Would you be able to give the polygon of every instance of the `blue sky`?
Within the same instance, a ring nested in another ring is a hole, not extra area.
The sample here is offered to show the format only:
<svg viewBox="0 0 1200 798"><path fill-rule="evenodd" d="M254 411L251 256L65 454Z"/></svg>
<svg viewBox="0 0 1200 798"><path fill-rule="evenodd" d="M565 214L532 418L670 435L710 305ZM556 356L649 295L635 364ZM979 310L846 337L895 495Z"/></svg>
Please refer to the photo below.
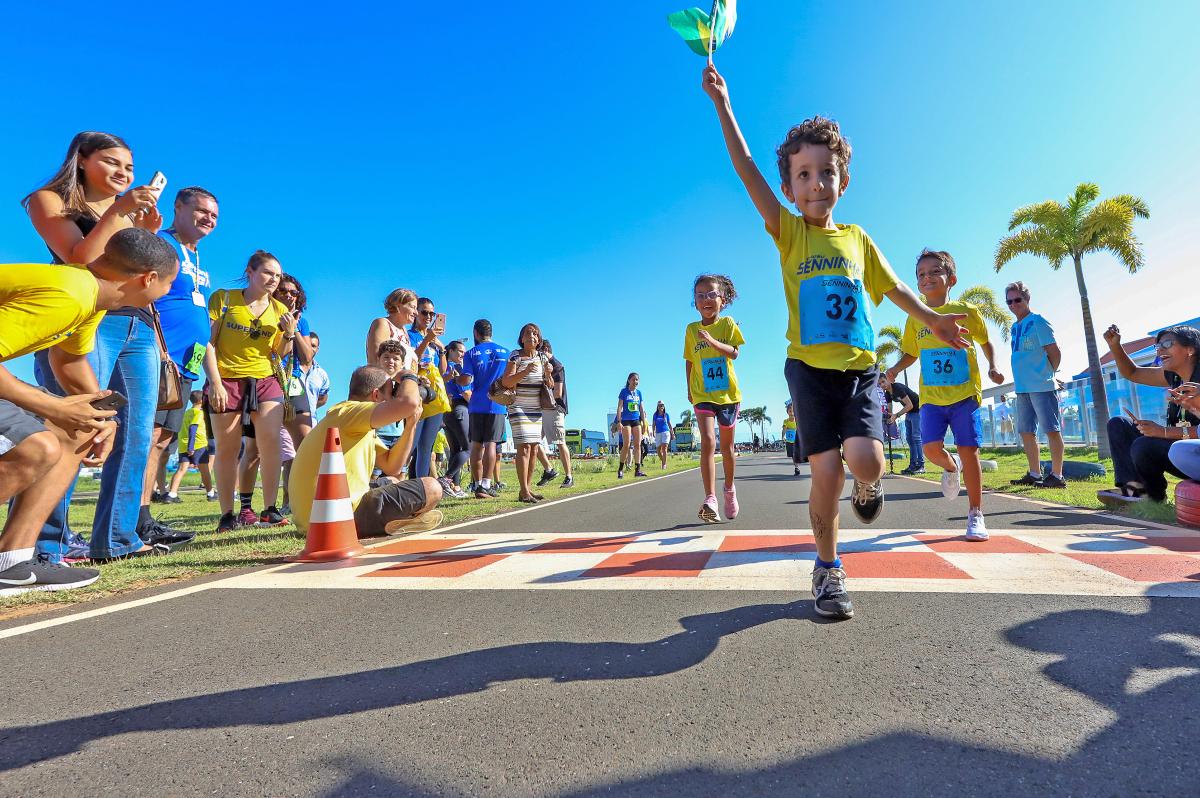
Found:
<svg viewBox="0 0 1200 798"><path fill-rule="evenodd" d="M686 407L681 351L693 275L711 269L732 275L741 296L730 309L748 340L736 365L747 405L767 405L777 427L783 417L786 316L776 251L727 161L711 105L699 88L702 59L692 54L664 22L676 0L641 0L611 7L522 4L358 4L307 14L294 5L132 6L68 17L25 4L7 12L0 44L0 74L5 75L6 167L0 174L0 262L38 262L46 254L17 201L55 170L72 135L83 128L112 131L132 143L140 183L161 168L173 188L200 183L221 198L222 221L200 252L218 287L233 284L253 249L266 248L304 282L337 399L362 356L366 330L387 291L403 285L435 299L454 336L469 336L471 321L486 316L509 346L523 322L538 321L567 366L572 404L568 425L599 429L629 371L639 371L647 401L665 400L674 417ZM1145 272L1130 277L1105 256L1090 259L1087 269L1097 327L1116 320L1131 335L1198 314L1195 290L1182 288L1200 250L1196 91L1200 60L1191 38L1200 21L1196 3L1106 3L908 4L885 11L879 4L746 1L734 37L717 55L749 144L770 179L774 148L790 125L818 112L838 119L855 147L851 185L834 218L863 225L908 282L921 247L947 248L958 260L962 285L1030 282L1035 305L1059 330L1069 374L1086 365L1074 275L1025 258L996 276L989 263L1015 206L1068 194L1079 181L1097 181L1105 194L1134 193L1148 200L1153 218L1137 227L1148 254ZM900 323L903 316L885 303L876 323Z"/></svg>

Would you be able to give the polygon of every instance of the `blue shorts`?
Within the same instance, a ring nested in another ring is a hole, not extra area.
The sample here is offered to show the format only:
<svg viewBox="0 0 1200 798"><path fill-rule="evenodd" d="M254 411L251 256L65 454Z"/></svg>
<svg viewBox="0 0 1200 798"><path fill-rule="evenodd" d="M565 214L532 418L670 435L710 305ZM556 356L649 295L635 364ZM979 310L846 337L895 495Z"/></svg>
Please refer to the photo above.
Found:
<svg viewBox="0 0 1200 798"><path fill-rule="evenodd" d="M1037 392L1017 394L1017 418L1016 425L1018 434L1035 434L1039 426L1043 432L1060 432L1062 427L1061 412L1056 392L1052 391Z"/></svg>
<svg viewBox="0 0 1200 798"><path fill-rule="evenodd" d="M736 426L739 411L740 403L728 404L719 404L708 402L704 402L694 405L694 411L697 416L715 416L719 426L727 428Z"/></svg>
<svg viewBox="0 0 1200 798"><path fill-rule="evenodd" d="M982 421L979 403L973 398L968 398L947 406L935 405L923 402L920 408L921 438L924 443L943 441L948 427L953 433L955 445L977 447L981 446L982 434Z"/></svg>

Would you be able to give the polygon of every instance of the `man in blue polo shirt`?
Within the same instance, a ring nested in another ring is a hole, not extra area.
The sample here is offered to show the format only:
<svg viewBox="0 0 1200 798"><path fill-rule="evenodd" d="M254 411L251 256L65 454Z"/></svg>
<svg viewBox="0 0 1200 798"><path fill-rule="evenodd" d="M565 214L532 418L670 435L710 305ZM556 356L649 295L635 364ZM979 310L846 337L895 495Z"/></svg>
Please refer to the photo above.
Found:
<svg viewBox="0 0 1200 798"><path fill-rule="evenodd" d="M179 368L182 376L182 396L187 397L203 371L204 355L210 339L211 329L207 305L212 288L209 273L201 268L198 243L216 228L219 212L215 195L205 189L193 186L181 189L175 197L173 224L158 234L175 249L180 263L179 273L169 292L155 303L169 356ZM155 434L145 477L139 533L148 542L180 543L195 536L166 526L150 517L149 504L152 498L167 500L165 489L160 497L152 495L156 479L165 486L165 467L171 445L178 435L186 406L177 410L159 411L155 418Z"/></svg>
<svg viewBox="0 0 1200 798"><path fill-rule="evenodd" d="M1062 359L1051 324L1040 315L1030 312L1030 290L1021 280L1006 286L1006 301L1017 320L1011 330L1012 364L1017 402L1017 426L1028 461L1028 473L1011 484L1061 488L1066 486L1063 475L1064 443L1061 431L1061 412L1056 391L1057 387L1054 376ZM1052 461L1051 473L1043 479L1036 433L1039 425L1047 437Z"/></svg>
<svg viewBox="0 0 1200 798"><path fill-rule="evenodd" d="M460 385L473 387L468 405L471 457L472 489L476 498L496 498L499 492L492 484L490 477L494 471L497 455L497 444L503 437L507 408L491 400L488 393L491 386L505 371L510 353L508 349L492 341L492 326L489 320L481 319L475 322L473 329L476 345L465 353L460 376L456 379Z"/></svg>

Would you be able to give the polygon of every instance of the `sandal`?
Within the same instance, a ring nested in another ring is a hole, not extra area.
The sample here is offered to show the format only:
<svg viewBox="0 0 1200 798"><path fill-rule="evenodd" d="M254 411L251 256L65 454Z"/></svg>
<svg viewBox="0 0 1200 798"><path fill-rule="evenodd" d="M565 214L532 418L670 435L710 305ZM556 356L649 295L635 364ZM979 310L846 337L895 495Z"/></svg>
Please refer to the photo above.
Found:
<svg viewBox="0 0 1200 798"><path fill-rule="evenodd" d="M1146 490L1138 483L1129 482L1119 486L1119 490L1122 496L1126 498L1140 498L1146 496Z"/></svg>

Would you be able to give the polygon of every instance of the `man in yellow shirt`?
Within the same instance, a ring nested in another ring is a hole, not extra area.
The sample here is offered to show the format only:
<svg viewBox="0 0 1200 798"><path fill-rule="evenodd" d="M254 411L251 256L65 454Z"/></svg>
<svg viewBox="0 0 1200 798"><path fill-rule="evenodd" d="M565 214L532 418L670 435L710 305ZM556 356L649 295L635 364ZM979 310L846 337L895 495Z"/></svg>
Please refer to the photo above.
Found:
<svg viewBox="0 0 1200 798"><path fill-rule="evenodd" d="M355 509L354 518L359 538L432 529L440 523L443 514L436 507L443 495L440 483L431 477L403 480L397 478L405 464L405 446L384 447L376 434L377 429L417 415L421 412L417 376L409 371L401 371L392 378L382 368L362 365L351 376L347 401L335 404L304 439L293 460L289 485L294 521L299 529L306 532L311 518L315 491L327 430L333 426L339 429L351 504ZM372 488L371 475L377 465L384 476Z"/></svg>
<svg viewBox="0 0 1200 798"><path fill-rule="evenodd" d="M101 256L87 266L26 264L0 265L0 363L50 347L50 366L67 395L61 398L22 382L0 364L0 478L0 501L15 499L0 537L0 596L37 590L50 591L86 586L98 578L98 571L43 562L34 556L34 543L48 516L75 477L80 463L100 465L111 449L114 409L97 409L92 403L111 402L111 391L102 391L86 355L93 349L96 327L106 310L126 306L145 306L165 294L178 271L178 260L170 246L149 231L128 228L113 235Z"/></svg>
<svg viewBox="0 0 1200 798"><path fill-rule="evenodd" d="M980 413L982 382L974 345L961 349L950 348L934 337L927 326L910 317L906 324L901 344L902 356L884 376L889 384L900 371L920 360L921 436L925 458L943 468L942 489L946 499L954 499L960 491L960 474L966 479L969 498L966 539L985 542L989 537L982 512L982 473L978 453L982 435ZM919 256L916 269L918 287L930 307L939 313L964 314L968 339L982 349L989 366L989 377L997 384L1004 383L1004 376L994 367L994 351L981 314L975 304L948 300L949 291L956 283L956 264L948 252L925 250ZM947 427L953 432L957 454L951 455L943 448Z"/></svg>

